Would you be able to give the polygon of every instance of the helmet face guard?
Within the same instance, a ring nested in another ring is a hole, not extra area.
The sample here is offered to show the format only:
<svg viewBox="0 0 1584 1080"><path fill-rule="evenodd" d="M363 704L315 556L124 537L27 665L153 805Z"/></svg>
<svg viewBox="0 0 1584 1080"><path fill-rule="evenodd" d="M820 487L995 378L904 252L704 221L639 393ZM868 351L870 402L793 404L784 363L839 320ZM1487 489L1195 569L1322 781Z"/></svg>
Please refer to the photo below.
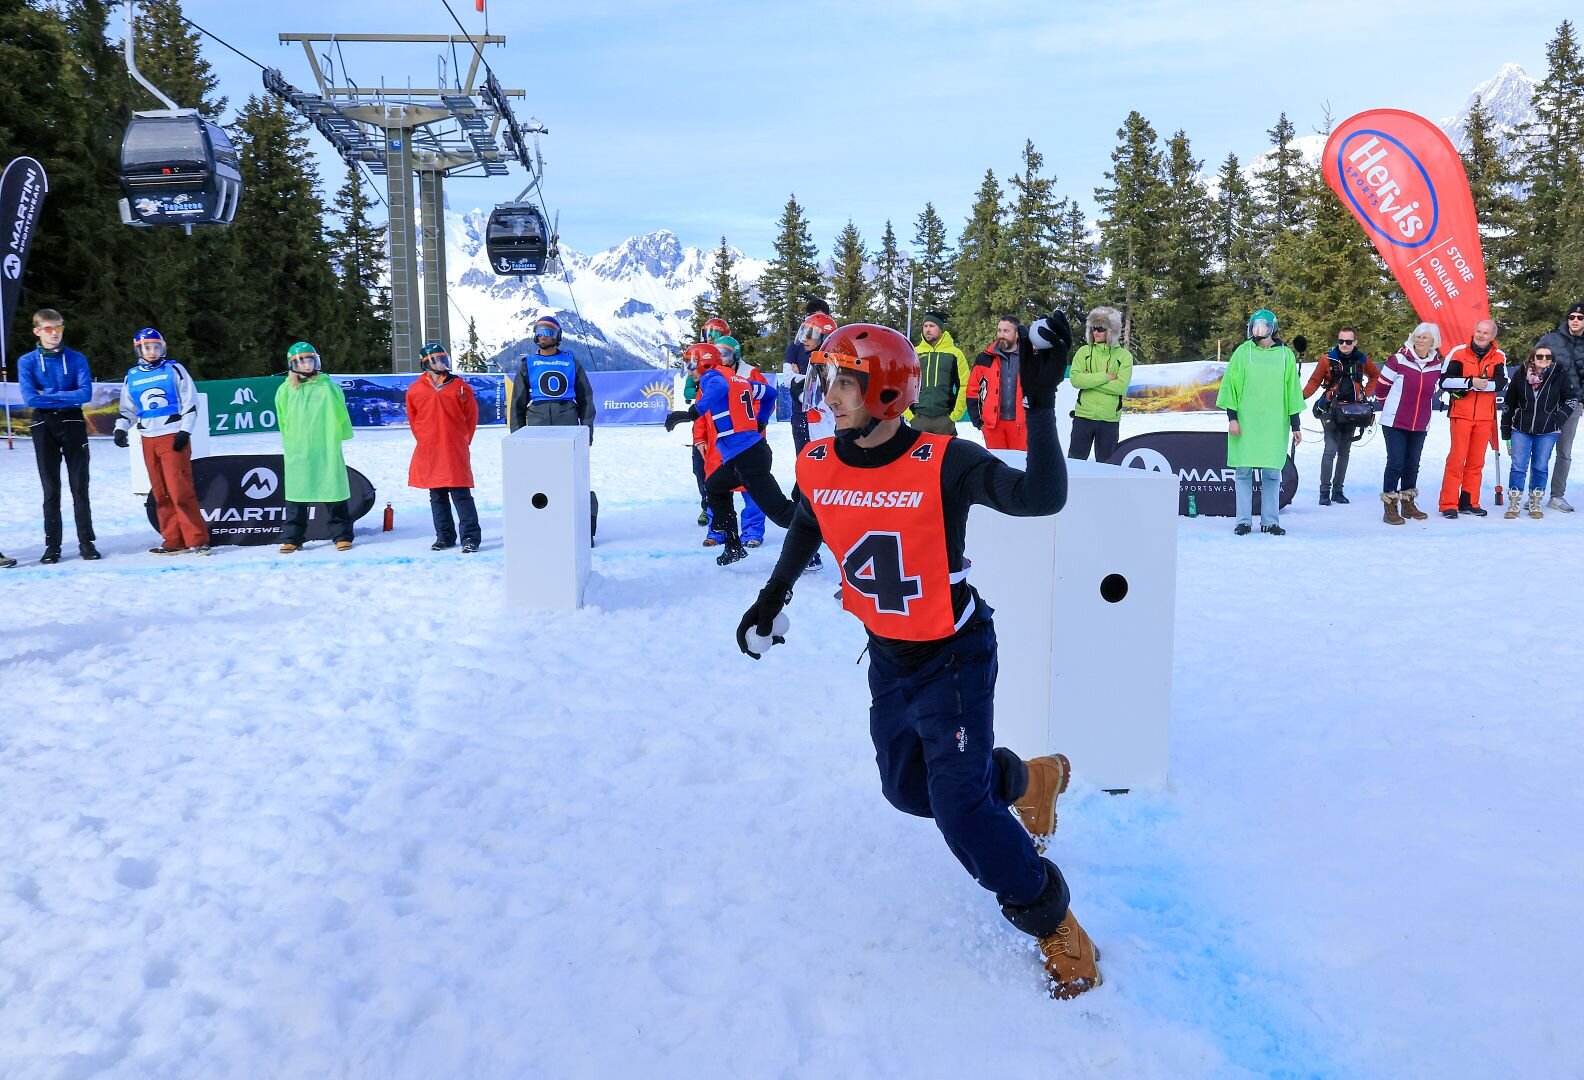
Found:
<svg viewBox="0 0 1584 1080"><path fill-rule="evenodd" d="M722 366L721 351L714 345L703 343L698 343L688 348L683 355L696 377L701 378L707 371Z"/></svg>
<svg viewBox="0 0 1584 1080"><path fill-rule="evenodd" d="M447 373L451 371L451 363L447 352L444 347L436 343L424 345L419 361L425 370Z"/></svg>
<svg viewBox="0 0 1584 1080"><path fill-rule="evenodd" d="M837 325L831 317L822 313L814 313L805 319L797 331L796 340L811 351L819 349L829 335L836 331Z"/></svg>
<svg viewBox="0 0 1584 1080"><path fill-rule="evenodd" d="M711 343L722 337L730 336L730 327L725 320L718 318L712 318L704 323L702 330L705 341Z"/></svg>
<svg viewBox="0 0 1584 1080"><path fill-rule="evenodd" d="M1274 336L1277 329L1277 319L1274 313L1266 309L1260 309L1251 316L1248 326L1248 335L1250 339L1260 339Z"/></svg>
<svg viewBox="0 0 1584 1080"><path fill-rule="evenodd" d="M157 329L151 327L142 329L135 334L133 340L136 357L140 363L153 365L163 360L167 354L166 343L162 335ZM152 345L156 347L155 355L151 357L145 355L144 345Z"/></svg>
<svg viewBox="0 0 1584 1080"><path fill-rule="evenodd" d="M308 342L300 341L289 347L287 355L289 371L300 376L311 377L321 371L321 361L316 349Z"/></svg>

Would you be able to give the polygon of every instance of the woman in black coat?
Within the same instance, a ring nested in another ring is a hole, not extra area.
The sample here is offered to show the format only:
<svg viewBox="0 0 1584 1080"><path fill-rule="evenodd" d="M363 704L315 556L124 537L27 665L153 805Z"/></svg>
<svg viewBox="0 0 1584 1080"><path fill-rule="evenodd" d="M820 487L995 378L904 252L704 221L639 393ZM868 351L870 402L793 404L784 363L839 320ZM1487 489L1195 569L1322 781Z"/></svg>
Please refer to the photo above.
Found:
<svg viewBox="0 0 1584 1080"><path fill-rule="evenodd" d="M1509 504L1504 518L1517 518L1527 491L1527 508L1531 518L1543 518L1541 506L1547 484L1550 458L1563 425L1579 403L1572 399L1571 381L1548 345L1540 344L1533 349L1528 360L1508 383L1501 422L1502 435L1507 441L1512 464L1509 477Z"/></svg>

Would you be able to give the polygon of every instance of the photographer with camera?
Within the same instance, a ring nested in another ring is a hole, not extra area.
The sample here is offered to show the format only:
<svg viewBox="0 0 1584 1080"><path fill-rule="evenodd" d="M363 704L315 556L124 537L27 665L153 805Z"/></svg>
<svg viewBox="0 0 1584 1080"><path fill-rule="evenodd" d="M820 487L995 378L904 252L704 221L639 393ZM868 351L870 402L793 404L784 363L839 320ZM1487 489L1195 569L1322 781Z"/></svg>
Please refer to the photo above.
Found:
<svg viewBox="0 0 1584 1080"><path fill-rule="evenodd" d="M1352 326L1344 326L1336 333L1336 344L1317 363L1303 389L1305 399L1321 390L1312 408L1313 415L1321 421L1324 437L1320 477L1319 505L1349 504L1343 489L1352 445L1374 419L1367 402L1379 373L1378 368L1358 345L1358 331Z"/></svg>

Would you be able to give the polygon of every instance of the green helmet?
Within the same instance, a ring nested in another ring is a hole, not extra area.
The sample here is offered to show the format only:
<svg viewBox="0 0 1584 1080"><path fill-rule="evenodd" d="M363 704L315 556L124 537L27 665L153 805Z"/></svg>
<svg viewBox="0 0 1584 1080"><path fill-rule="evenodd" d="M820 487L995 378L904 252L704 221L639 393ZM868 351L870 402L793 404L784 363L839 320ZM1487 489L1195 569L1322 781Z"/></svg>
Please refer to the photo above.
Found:
<svg viewBox="0 0 1584 1080"><path fill-rule="evenodd" d="M317 373L320 369L320 358L318 352L311 343L304 341L298 341L289 347L287 351L288 369L298 374L310 374ZM306 367L310 363L312 368Z"/></svg>
<svg viewBox="0 0 1584 1080"><path fill-rule="evenodd" d="M723 335L713 339L712 343L718 348L731 350L732 356L732 364L735 368L736 362L742 359L742 349L736 338L728 335Z"/></svg>
<svg viewBox="0 0 1584 1080"><path fill-rule="evenodd" d="M1247 329L1248 337L1253 338L1275 335L1278 325L1277 317L1273 312L1267 309L1258 309L1250 318ZM1258 335L1255 331L1257 326L1262 323L1266 326L1266 333Z"/></svg>

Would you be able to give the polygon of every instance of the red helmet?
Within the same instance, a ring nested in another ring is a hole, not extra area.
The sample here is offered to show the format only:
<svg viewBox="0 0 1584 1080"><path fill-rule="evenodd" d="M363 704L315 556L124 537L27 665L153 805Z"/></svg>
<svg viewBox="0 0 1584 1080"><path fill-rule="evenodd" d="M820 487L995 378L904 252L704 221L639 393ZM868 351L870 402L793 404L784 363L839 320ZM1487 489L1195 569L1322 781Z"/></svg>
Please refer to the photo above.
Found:
<svg viewBox="0 0 1584 1080"><path fill-rule="evenodd" d="M703 324L702 332L706 341L713 341L715 337L730 335L730 326L724 319L713 317Z"/></svg>
<svg viewBox="0 0 1584 1080"><path fill-rule="evenodd" d="M906 337L894 330L880 325L859 323L841 326L827 337L820 350L813 353L811 361L855 372L863 388L865 409L878 420L895 419L917 402L920 384L920 371L916 352Z"/></svg>
<svg viewBox="0 0 1584 1080"><path fill-rule="evenodd" d="M795 338L812 350L818 349L827 337L837 329L837 323L827 314L817 312L811 314L803 321Z"/></svg>
<svg viewBox="0 0 1584 1080"><path fill-rule="evenodd" d="M691 364L696 377L701 377L708 370L723 366L723 361L720 350L715 345L704 343L699 343L689 347L683 354L683 358Z"/></svg>

